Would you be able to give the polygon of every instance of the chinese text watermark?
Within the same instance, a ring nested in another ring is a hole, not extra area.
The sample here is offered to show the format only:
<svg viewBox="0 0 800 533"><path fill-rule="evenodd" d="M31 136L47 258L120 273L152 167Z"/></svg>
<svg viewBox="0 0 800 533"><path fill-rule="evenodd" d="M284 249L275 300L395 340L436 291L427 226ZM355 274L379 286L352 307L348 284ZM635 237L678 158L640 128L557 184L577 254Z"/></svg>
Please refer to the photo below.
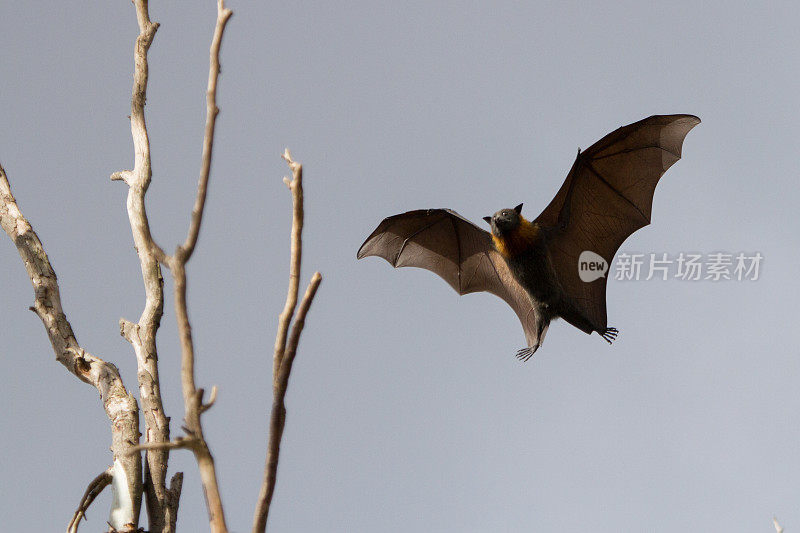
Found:
<svg viewBox="0 0 800 533"><path fill-rule="evenodd" d="M647 254L619 253L613 266L614 279L623 281L660 279L661 280L676 279L688 281L708 280L713 281L755 281L759 279L763 258L760 252L747 253L743 252L733 253L716 252L707 254L682 252L675 255L651 253Z"/></svg>

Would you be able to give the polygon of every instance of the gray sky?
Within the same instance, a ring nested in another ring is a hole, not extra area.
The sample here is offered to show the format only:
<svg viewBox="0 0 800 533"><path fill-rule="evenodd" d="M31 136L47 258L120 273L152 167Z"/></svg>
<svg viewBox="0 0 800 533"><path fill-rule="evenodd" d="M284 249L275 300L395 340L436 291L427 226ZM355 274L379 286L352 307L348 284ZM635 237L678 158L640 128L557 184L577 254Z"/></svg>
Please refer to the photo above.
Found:
<svg viewBox="0 0 800 533"><path fill-rule="evenodd" d="M270 388L271 348L286 289L291 198L280 179L288 172L279 155L287 145L305 168L306 218L303 283L318 268L325 277L307 322L287 399L289 412L270 527L274 531L558 531L562 532L685 531L768 532L775 513L789 532L800 531L800 407L796 307L798 295L797 144L799 136L796 5L716 2L625 3L413 2L229 2L235 13L223 41L216 148L205 224L189 270L190 314L196 336L199 386L219 386L218 404L204 418L232 531L249 530L264 461ZM627 252L760 252L765 257L758 282L608 281L609 323L622 331L613 347L562 322L555 323L534 360L521 365L512 354L525 343L517 318L503 302L489 294L460 297L431 272L393 269L379 259L354 260L359 244L385 216L417 208L449 207L474 220L523 201L531 218L545 206L563 181L576 152L620 126L656 113L694 113L704 121L687 136L682 160L665 175L654 198L653 222L621 247ZM83 3L3 2L0 11L0 155L21 208L40 236L59 277L65 310L85 349L119 365L128 388L135 390L135 356L118 333L118 318L138 318L144 297L125 210L126 187L107 178L134 163L128 119L136 22L130 1ZM63 529L88 482L111 462L108 423L95 392L57 364L39 319L29 311L33 292L13 245L4 237L0 249L3 289L0 308L1 412L0 513L9 532ZM185 237L200 161L208 51L215 14L214 2L151 2L151 16L162 24L152 48L147 113L155 171L147 203L155 237L168 250ZM162 388L175 436L183 413L172 299L159 336ZM176 452L169 466L186 473L179 523L183 531L207 530L197 470L189 452ZM90 508L88 530L100 530L108 516L109 493Z"/></svg>

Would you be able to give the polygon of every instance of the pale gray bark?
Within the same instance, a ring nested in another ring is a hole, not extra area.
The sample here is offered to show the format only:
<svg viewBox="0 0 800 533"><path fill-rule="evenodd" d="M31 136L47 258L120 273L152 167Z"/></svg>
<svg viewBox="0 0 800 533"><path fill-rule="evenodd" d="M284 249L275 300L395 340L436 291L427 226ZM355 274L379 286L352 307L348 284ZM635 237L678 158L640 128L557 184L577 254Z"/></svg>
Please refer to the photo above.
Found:
<svg viewBox="0 0 800 533"><path fill-rule="evenodd" d="M131 343L136 357L140 400L145 421L144 440L147 444L169 442L169 420L164 410L160 389L156 335L164 310L163 279L156 249L150 231L145 205L145 195L151 180L150 148L144 112L148 77L148 51L159 25L150 21L147 0L136 0L135 5L140 32L134 45L134 77L131 104L131 127L135 157L135 169L114 174L111 178L124 180L129 186L127 209L135 247L139 257L146 297L145 306L137 323L120 319L120 334ZM150 533L171 533L175 530L176 511L180 493L180 473L170 489L165 486L168 464L168 451L163 449L147 450L145 457L144 488Z"/></svg>
<svg viewBox="0 0 800 533"><path fill-rule="evenodd" d="M142 489L141 458L138 453L129 453L139 441L138 408L135 398L126 390L116 366L88 353L79 345L72 328L63 310L56 275L40 240L19 208L13 195L4 169L0 165L0 224L17 248L34 289L35 299L31 308L39 317L43 323L58 361L80 380L92 385L99 391L103 407L111 423L112 444L111 448L115 463L119 464L126 478L124 485L118 488L129 492L126 496L132 504L127 510L124 522L132 532L138 524Z"/></svg>

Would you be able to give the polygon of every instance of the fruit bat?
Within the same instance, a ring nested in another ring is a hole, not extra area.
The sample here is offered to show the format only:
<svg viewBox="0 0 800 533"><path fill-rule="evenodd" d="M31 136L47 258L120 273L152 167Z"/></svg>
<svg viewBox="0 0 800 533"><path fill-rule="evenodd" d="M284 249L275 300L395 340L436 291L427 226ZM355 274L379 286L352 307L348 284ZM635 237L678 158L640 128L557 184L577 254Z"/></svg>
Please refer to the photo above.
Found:
<svg viewBox="0 0 800 533"><path fill-rule="evenodd" d="M394 267L420 267L438 274L460 294L485 291L500 297L511 306L521 321L528 346L517 352L517 358L527 361L541 345L551 320L559 317L588 334L596 332L610 344L617 337L618 329L607 326L605 275L581 276L581 268L608 268L621 244L634 232L650 223L654 190L660 178L680 157L684 137L701 121L697 116L681 114L652 116L613 131L584 151L580 150L563 184L551 202L532 223L521 215L522 204L512 209L503 209L483 219L490 224L491 232L485 231L450 209L415 210L384 219L358 250L357 257L376 256L384 258ZM592 264L581 256L583 252L594 252Z"/></svg>

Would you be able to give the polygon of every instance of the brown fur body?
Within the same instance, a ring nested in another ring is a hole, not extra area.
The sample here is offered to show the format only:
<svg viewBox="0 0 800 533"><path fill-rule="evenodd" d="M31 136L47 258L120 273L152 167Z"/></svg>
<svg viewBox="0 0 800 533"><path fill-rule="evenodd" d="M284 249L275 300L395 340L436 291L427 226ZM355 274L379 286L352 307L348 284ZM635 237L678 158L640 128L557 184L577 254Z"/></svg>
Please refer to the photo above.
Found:
<svg viewBox="0 0 800 533"><path fill-rule="evenodd" d="M520 215L519 220L519 225L501 235L492 234L493 241L497 249L506 261L514 276L534 300L547 306L555 305L559 299L558 283L545 245L545 231L537 224L529 222Z"/></svg>
<svg viewBox="0 0 800 533"><path fill-rule="evenodd" d="M543 337L550 321L559 317L564 317L571 323L586 332L590 332L596 329L569 304L560 285L548 251L547 242L548 234L554 230L526 220L518 211L504 210L502 217L507 220L492 224L492 238L494 246L504 258L515 278L530 296L541 324L541 337Z"/></svg>
<svg viewBox="0 0 800 533"><path fill-rule="evenodd" d="M539 225L526 220L520 213L511 214L512 221L503 225L493 224L492 231L492 238L494 246L503 257L508 265L512 274L529 295L534 306L534 312L538 315L539 331L539 339L543 338L550 321L560 316L561 291L546 246L546 230Z"/></svg>

